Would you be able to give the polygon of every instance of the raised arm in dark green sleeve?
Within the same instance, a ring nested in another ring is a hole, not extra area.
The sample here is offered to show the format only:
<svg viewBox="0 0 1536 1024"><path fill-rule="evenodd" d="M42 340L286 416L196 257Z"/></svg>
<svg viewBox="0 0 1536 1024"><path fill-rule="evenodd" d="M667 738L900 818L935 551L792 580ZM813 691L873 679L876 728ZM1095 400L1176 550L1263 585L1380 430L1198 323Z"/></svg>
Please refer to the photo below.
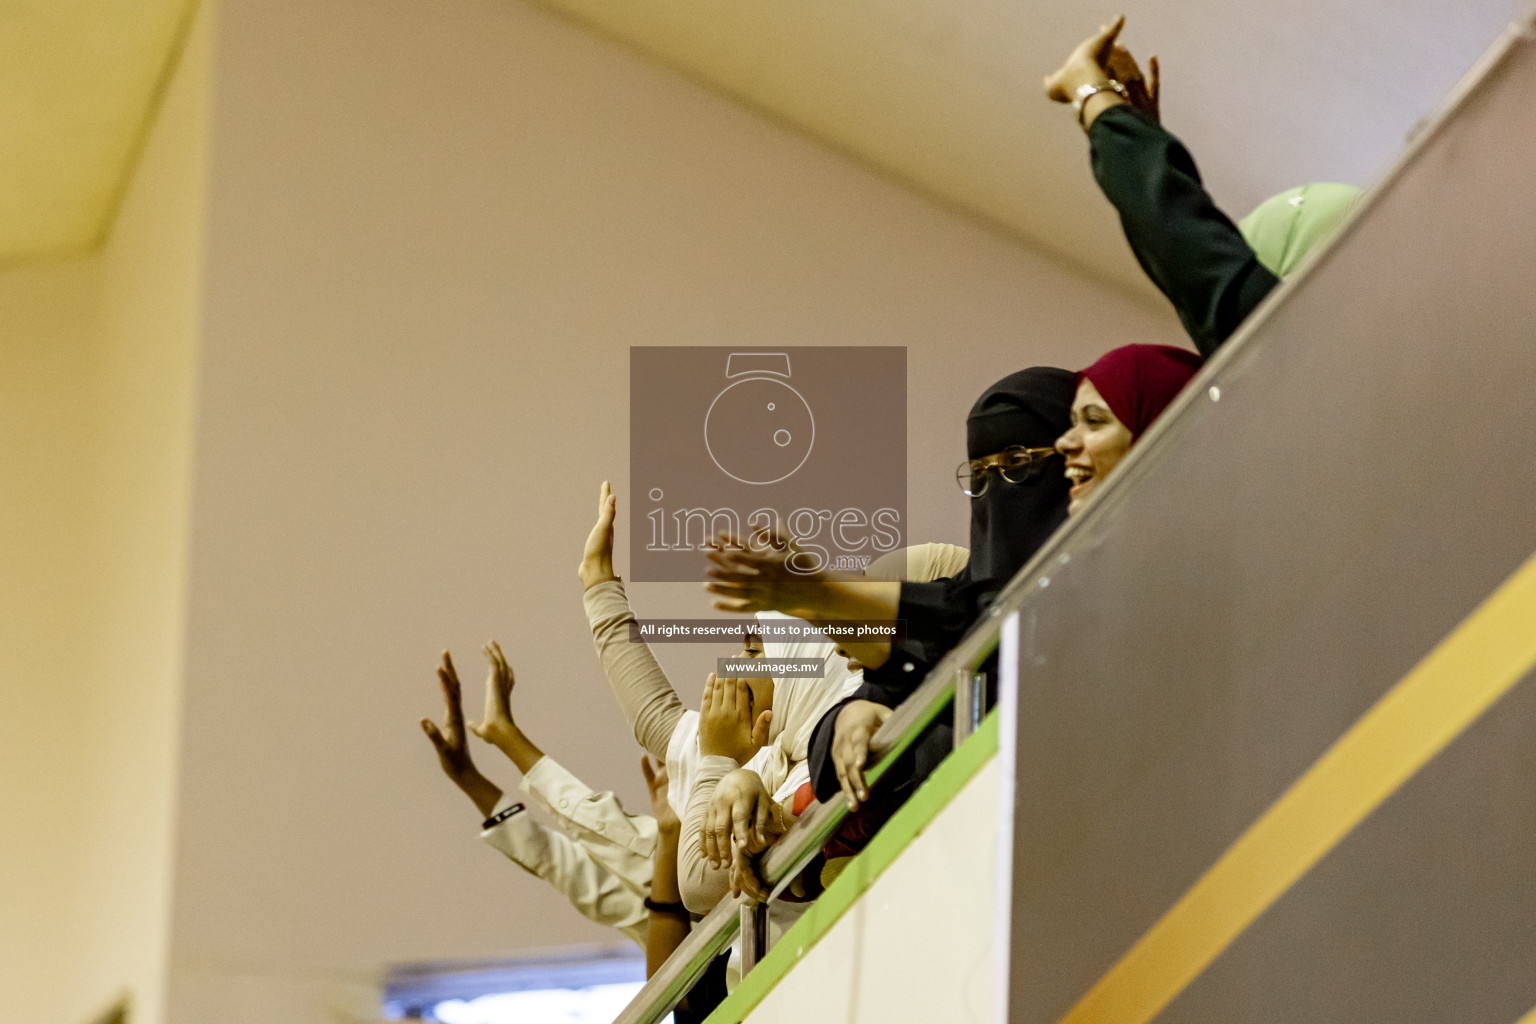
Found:
<svg viewBox="0 0 1536 1024"><path fill-rule="evenodd" d="M1102 111L1089 128L1092 169L1102 191L1119 213L1125 235L1142 268L1171 302L1200 353L1208 358L1279 281L1263 266L1231 220L1218 209L1203 185L1193 159L1177 138L1129 105L1117 105Z"/></svg>

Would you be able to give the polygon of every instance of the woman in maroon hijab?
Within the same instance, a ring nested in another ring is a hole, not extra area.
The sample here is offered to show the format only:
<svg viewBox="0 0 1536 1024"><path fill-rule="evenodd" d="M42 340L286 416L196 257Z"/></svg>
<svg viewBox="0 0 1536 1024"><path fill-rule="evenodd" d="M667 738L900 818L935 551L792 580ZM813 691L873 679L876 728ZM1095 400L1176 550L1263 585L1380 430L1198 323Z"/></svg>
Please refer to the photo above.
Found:
<svg viewBox="0 0 1536 1024"><path fill-rule="evenodd" d="M1075 514L1104 477L1110 473L1133 444L1172 401L1200 367L1203 359L1194 352L1163 345L1137 344L1114 349L1078 374L1078 384L1071 410L1071 428L1056 441L1056 448L1065 458L1067 479L1070 485L1068 514Z"/></svg>

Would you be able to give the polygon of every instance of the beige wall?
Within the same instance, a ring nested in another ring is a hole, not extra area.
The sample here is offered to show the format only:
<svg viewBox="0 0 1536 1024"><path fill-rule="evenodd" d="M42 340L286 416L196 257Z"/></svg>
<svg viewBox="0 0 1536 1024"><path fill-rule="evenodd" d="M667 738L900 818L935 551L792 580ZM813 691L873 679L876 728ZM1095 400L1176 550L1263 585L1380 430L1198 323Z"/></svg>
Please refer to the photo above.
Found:
<svg viewBox="0 0 1536 1024"><path fill-rule="evenodd" d="M92 732L79 729L76 721L90 705L94 680L89 669L103 664L93 648L89 606L93 580L95 430L89 381L94 372L95 267L72 264L5 273L0 279L0 320L6 325L0 376L0 428L8 440L0 467L2 570L0 576L0 666L7 710L0 717L0 805L9 819L0 843L0 990L19 998L23 1019L73 1021L112 996L123 978L96 978L75 948L93 924L81 893L90 831L83 810L98 776Z"/></svg>
<svg viewBox="0 0 1536 1024"><path fill-rule="evenodd" d="M87 1020L127 990L143 1020L159 1018L164 990L193 406L192 391L201 257L208 39L204 28L189 47L105 250L88 259L0 273L0 429L7 441L0 456L0 684L6 699L0 722L0 804L7 818L0 840L0 981L8 1019L69 1024Z"/></svg>

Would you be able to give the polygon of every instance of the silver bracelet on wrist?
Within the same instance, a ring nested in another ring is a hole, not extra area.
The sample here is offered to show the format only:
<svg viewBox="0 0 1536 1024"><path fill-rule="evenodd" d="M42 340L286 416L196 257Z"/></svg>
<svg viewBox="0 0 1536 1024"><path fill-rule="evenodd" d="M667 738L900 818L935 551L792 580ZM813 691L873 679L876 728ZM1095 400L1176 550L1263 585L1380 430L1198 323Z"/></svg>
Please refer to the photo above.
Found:
<svg viewBox="0 0 1536 1024"><path fill-rule="evenodd" d="M1093 96L1103 91L1112 91L1129 102L1129 92L1123 84L1111 78L1107 78L1101 83L1090 83L1079 86L1074 92L1072 106L1077 115L1079 124L1086 132L1087 126L1084 122L1084 113L1086 101Z"/></svg>

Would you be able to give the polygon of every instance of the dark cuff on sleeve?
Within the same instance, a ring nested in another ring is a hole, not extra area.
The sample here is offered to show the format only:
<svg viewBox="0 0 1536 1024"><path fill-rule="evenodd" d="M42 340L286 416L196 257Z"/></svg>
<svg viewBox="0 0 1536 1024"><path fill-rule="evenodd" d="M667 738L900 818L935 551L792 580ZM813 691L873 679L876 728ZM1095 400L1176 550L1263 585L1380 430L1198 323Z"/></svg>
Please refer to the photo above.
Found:
<svg viewBox="0 0 1536 1024"><path fill-rule="evenodd" d="M525 805L520 802L511 805L485 820L482 825L482 830L488 830L498 825L508 819L525 810Z"/></svg>

